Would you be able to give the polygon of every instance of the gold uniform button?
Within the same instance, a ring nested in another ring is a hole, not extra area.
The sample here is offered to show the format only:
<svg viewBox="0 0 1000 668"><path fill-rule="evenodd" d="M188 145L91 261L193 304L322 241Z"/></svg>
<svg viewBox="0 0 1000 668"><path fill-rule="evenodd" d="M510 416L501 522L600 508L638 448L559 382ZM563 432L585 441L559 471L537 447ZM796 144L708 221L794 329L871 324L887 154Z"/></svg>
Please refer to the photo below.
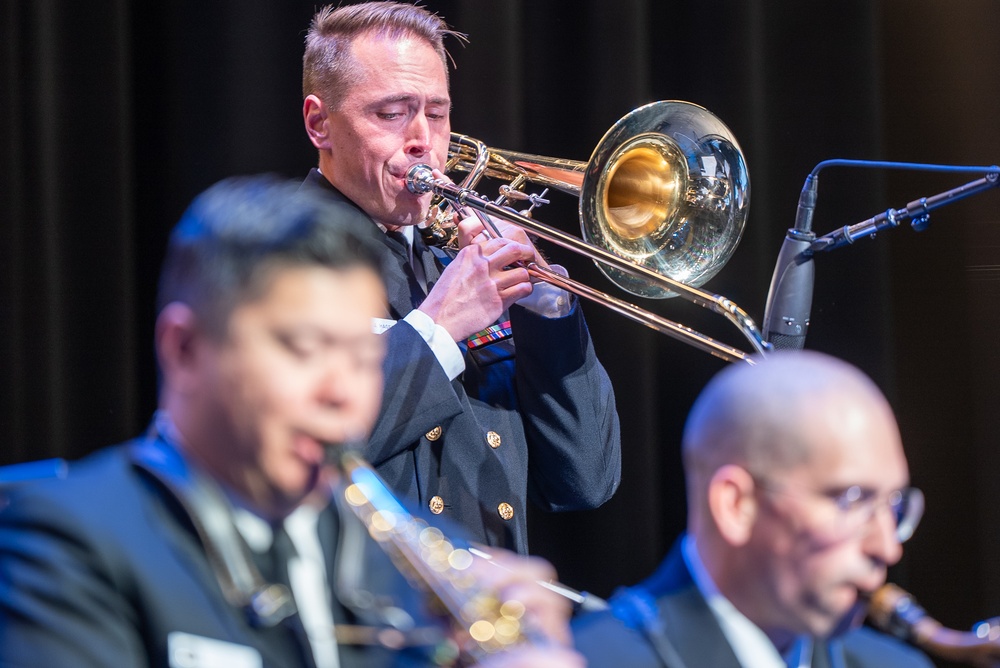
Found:
<svg viewBox="0 0 1000 668"><path fill-rule="evenodd" d="M503 520L507 521L511 520L514 516L514 511L513 507L508 503L504 502L498 505L498 512L500 516Z"/></svg>
<svg viewBox="0 0 1000 668"><path fill-rule="evenodd" d="M442 514L444 507L444 502L441 496L433 496L429 502L429 507L430 511L434 514Z"/></svg>
<svg viewBox="0 0 1000 668"><path fill-rule="evenodd" d="M441 425L436 427L426 433L425 436L429 441L435 441L439 439L443 432Z"/></svg>
<svg viewBox="0 0 1000 668"><path fill-rule="evenodd" d="M501 438L499 434L494 431L489 431L486 436L487 442L491 448L496 449L501 446Z"/></svg>

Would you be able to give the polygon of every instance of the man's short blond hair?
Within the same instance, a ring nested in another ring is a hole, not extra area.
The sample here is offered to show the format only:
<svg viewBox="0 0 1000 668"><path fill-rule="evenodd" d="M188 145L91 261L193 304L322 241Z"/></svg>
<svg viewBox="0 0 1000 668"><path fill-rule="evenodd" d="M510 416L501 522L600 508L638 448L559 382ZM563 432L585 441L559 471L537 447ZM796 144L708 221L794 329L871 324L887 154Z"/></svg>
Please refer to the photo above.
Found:
<svg viewBox="0 0 1000 668"><path fill-rule="evenodd" d="M404 3L379 1L339 7L327 6L318 11L314 16L307 34L303 63L303 98L314 93L329 107L336 108L341 103L345 91L362 79L363 73L359 65L350 55L350 45L358 36L371 34L390 39L398 39L411 36L426 40L440 56L447 72L448 55L444 45L444 37L449 34L463 41L465 36L450 29L442 18L422 7Z"/></svg>

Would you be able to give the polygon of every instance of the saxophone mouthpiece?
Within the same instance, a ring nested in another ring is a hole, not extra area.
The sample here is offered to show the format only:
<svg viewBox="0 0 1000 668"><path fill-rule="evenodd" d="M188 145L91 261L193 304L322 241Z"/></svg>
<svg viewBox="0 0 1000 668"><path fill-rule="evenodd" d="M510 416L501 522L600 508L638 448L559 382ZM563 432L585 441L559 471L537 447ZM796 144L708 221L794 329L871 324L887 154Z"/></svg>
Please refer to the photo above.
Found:
<svg viewBox="0 0 1000 668"><path fill-rule="evenodd" d="M929 618L926 612L908 592L893 584L887 583L874 592L859 592L859 596L868 600L868 611L869 619L875 627L898 638L910 642L915 640L915 628L919 622Z"/></svg>
<svg viewBox="0 0 1000 668"><path fill-rule="evenodd" d="M893 584L886 584L872 594L869 600L869 619L876 628L902 639L934 657L948 661L983 668L997 668L1000 664L1000 629L994 634L997 618L977 624L972 632L965 632L945 627L929 615L910 593Z"/></svg>

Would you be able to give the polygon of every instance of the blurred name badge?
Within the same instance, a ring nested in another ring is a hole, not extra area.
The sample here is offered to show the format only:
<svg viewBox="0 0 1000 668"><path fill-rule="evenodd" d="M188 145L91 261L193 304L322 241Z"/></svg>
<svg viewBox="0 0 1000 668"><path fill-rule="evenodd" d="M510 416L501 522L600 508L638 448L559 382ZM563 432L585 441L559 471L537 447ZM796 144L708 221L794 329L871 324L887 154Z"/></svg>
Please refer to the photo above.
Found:
<svg viewBox="0 0 1000 668"><path fill-rule="evenodd" d="M396 324L396 320L377 318L372 318L372 324L373 332L380 335Z"/></svg>
<svg viewBox="0 0 1000 668"><path fill-rule="evenodd" d="M181 632L171 632L168 636L169 667L174 668L216 668L224 666L228 668L262 668L263 664L261 656L257 650L251 647Z"/></svg>

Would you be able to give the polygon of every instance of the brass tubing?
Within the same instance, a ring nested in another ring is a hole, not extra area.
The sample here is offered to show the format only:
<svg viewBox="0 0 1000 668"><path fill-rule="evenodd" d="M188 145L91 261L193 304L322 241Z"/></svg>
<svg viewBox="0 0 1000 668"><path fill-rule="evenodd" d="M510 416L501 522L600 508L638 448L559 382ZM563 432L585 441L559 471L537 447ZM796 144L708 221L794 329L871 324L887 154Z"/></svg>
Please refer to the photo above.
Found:
<svg viewBox="0 0 1000 668"><path fill-rule="evenodd" d="M685 284L657 273L648 268L587 243L578 238L507 208L496 205L474 191L434 178L429 167L425 165L414 165L407 173L407 186L411 191L419 193L433 192L459 207L468 207L514 224L550 242L674 291L696 304L722 315L741 331L758 354L764 354L770 349L753 320L731 300ZM536 277L559 286L577 295L600 303L638 322L727 361L742 361L752 363L749 354L721 343L690 328L679 324L578 282L534 267Z"/></svg>

